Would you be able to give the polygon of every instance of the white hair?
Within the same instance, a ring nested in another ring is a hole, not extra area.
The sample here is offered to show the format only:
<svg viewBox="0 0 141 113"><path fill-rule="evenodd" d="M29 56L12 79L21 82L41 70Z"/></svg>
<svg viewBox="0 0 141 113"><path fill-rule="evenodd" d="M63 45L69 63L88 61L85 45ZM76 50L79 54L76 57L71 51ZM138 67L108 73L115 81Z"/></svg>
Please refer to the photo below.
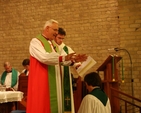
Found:
<svg viewBox="0 0 141 113"><path fill-rule="evenodd" d="M44 30L47 26L51 26L53 23L57 23L58 25L58 21L51 19L47 21L46 22L43 28Z"/></svg>

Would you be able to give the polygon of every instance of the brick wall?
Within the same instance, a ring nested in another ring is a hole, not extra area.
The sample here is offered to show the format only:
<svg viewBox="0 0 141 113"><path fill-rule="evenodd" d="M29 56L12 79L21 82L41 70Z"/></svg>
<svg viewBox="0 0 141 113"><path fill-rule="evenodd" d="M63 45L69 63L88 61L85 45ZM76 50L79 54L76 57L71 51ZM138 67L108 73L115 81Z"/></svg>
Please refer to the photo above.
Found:
<svg viewBox="0 0 141 113"><path fill-rule="evenodd" d="M141 99L141 61L141 44L140 46L141 40L141 0L118 0L119 4L118 8L119 10L119 24L120 30L119 28L120 36L120 47L128 50L129 54L130 52L132 62L130 62L130 59L128 54L124 51L121 52L122 57L123 55L124 63L124 71L125 83L121 84L121 90L133 96ZM131 80L133 77L134 82L131 82ZM130 112L132 113L132 111Z"/></svg>
<svg viewBox="0 0 141 113"><path fill-rule="evenodd" d="M94 70L104 61L108 54L108 50L107 49L113 46L119 46L119 31L117 13L117 5L118 5L116 0L109 1L101 0L93 0L89 1L85 0L81 1L77 0L69 0L65 1L59 0L51 0L47 1L43 0L19 0L21 1L15 0L0 0L0 23L1 21L0 28L0 32L1 36L0 40L1 44L0 45L0 71L2 71L3 67L2 65L3 61L7 60L11 62L13 66L19 70L22 70L22 66L21 63L23 59L29 57L28 49L30 40L38 34L41 30L46 20L53 18L60 22L60 26L64 27L67 31L67 35L65 43L73 48L76 52L81 53L85 53L92 56L97 62L97 64L93 70Z"/></svg>
<svg viewBox="0 0 141 113"><path fill-rule="evenodd" d="M128 50L131 56L133 66L132 71L133 69L132 76L133 80L134 78L133 87L134 88L132 88L131 77L131 67L129 57L127 53L123 51L122 50L121 55L123 55L123 57L125 64L125 69L124 67L125 73L125 81L126 81L122 86L121 88L131 94L132 94L131 90L133 89L133 95L136 97L141 98L141 82L140 84L141 78L141 44L140 46L141 40L141 0L119 0L119 5L118 10L119 8L119 14L120 38L120 47Z"/></svg>
<svg viewBox="0 0 141 113"><path fill-rule="evenodd" d="M135 97L136 96L141 98L141 91L139 91L141 84L141 63L141 48L140 44L141 40L140 35L141 37L141 12L141 4L140 0L104 0L82 0L84 1L76 0L16 0L0 0L0 36L1 34L0 43L0 74L3 70L3 62L7 60L10 61L13 66L20 71L23 69L21 64L23 59L29 57L29 53L28 49L30 40L34 37L41 32L43 26L46 20L53 18L59 22L61 27L63 27L66 29L67 33L66 39L64 40L66 44L70 46L75 51L78 53L85 53L93 57L98 63L90 70L94 71L102 64L109 54L120 54L124 59L125 79L125 83L121 84L121 88L128 92L127 87L131 86L130 77L130 62L128 56L125 52L120 52L116 53L108 50L108 48L119 47L127 49L130 53L132 58L133 64L133 76L135 81L134 86ZM129 92L131 94L131 88Z"/></svg>

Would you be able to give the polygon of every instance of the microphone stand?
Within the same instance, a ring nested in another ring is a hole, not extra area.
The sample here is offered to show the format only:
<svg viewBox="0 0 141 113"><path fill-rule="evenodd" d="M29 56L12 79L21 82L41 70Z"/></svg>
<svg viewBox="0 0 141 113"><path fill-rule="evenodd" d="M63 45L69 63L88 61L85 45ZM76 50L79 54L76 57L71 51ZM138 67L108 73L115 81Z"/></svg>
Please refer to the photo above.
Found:
<svg viewBox="0 0 141 113"><path fill-rule="evenodd" d="M114 49L116 52L122 50L126 52L127 52L128 56L129 56L131 69L130 68L131 72L130 75L131 73L131 88L133 98L134 96L134 92L133 83L134 81L132 73L133 73L133 66L131 56L129 52L125 49L121 48L114 48ZM134 100L132 99L133 104L134 102Z"/></svg>

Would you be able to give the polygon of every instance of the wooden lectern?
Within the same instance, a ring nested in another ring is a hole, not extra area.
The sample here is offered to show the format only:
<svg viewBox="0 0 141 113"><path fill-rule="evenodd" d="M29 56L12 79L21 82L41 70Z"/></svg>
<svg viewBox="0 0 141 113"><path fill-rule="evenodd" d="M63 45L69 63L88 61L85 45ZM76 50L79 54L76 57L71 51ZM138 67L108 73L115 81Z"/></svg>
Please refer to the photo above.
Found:
<svg viewBox="0 0 141 113"><path fill-rule="evenodd" d="M119 100L115 98L114 98L110 95L115 92L112 92L110 88L112 87L118 89L119 89L119 83L120 79L119 78L119 74L118 63L121 58L122 57L114 56L110 55L105 61L97 70L98 72L103 71L104 73L103 88L105 92L108 96L110 100L111 104L111 107L112 113L119 113L120 109L120 107ZM119 94L115 94L113 95L117 95Z"/></svg>
<svg viewBox="0 0 141 113"><path fill-rule="evenodd" d="M28 76L19 76L19 83L18 90L23 92L25 94L23 96L24 98L27 97L27 93L28 83ZM26 107L23 103L19 102L18 103L17 108L21 110L26 110Z"/></svg>
<svg viewBox="0 0 141 113"><path fill-rule="evenodd" d="M88 92L84 83L85 82L81 80L81 77L79 77L75 79L76 81L77 86L76 84L77 88L74 92L73 90L74 99L75 113L77 113L80 106L81 102L84 97Z"/></svg>

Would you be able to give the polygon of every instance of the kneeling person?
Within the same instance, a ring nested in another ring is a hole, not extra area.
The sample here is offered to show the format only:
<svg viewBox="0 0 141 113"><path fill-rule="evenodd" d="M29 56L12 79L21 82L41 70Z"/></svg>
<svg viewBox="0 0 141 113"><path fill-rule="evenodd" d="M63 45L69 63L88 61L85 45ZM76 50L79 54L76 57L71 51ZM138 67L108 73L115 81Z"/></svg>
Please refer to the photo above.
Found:
<svg viewBox="0 0 141 113"><path fill-rule="evenodd" d="M93 72L88 74L84 77L84 81L86 85L86 87L89 92L90 93L86 95L83 99L81 103L80 107L78 111L78 113L111 113L111 108L109 99L105 93L101 88L102 83L101 80L100 75L99 77L98 73Z"/></svg>

